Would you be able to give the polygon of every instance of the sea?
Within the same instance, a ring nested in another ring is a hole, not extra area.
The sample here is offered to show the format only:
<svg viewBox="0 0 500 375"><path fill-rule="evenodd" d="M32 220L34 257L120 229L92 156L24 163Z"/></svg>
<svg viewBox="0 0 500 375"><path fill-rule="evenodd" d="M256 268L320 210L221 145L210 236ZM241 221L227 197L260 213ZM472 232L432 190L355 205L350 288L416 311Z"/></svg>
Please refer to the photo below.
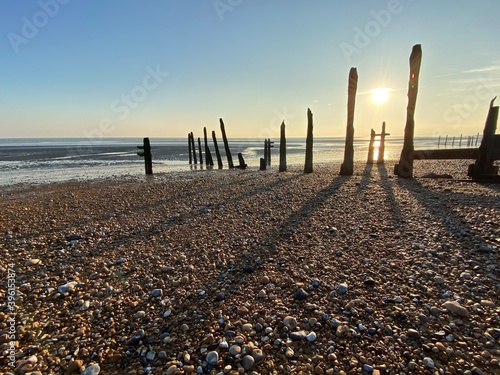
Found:
<svg viewBox="0 0 500 375"><path fill-rule="evenodd" d="M104 138L100 140L81 138L0 138L0 185L31 184L76 180L87 180L107 178L123 178L129 176L141 176L145 174L144 158L138 155L138 146L142 146L143 138ZM205 165L198 165L189 164L188 139L172 138L150 138L154 174L160 174L208 169ZM313 164L341 164L344 155L345 137L332 137L330 138L315 138L313 148ZM264 155L264 139L228 139L228 141L234 164L238 165L237 154L241 152L249 169L259 169L260 160ZM287 166L294 167L303 166L305 158L305 138L289 138L286 143L287 155ZM385 160L398 160L403 144L403 137L390 137L386 139ZM367 160L369 138L354 138L354 154L355 162L362 162ZM416 137L414 141L416 149L430 149L438 147L438 139L434 137ZM270 140L274 142L271 152L271 168L277 168L279 163L279 140ZM228 167L222 139L218 143L224 170ZM213 140L208 142L216 170L218 165Z"/></svg>

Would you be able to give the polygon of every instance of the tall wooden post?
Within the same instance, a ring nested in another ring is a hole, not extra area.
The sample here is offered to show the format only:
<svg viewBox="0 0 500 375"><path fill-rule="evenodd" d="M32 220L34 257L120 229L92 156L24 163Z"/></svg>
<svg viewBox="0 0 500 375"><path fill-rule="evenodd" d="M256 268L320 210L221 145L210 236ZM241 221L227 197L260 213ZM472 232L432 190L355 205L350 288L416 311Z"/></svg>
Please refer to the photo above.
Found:
<svg viewBox="0 0 500 375"><path fill-rule="evenodd" d="M191 139L191 133L188 133L188 145L189 161L189 165L193 164L192 163L192 156Z"/></svg>
<svg viewBox="0 0 500 375"><path fill-rule="evenodd" d="M374 161L374 145L376 133L375 132L373 129L371 129L369 145L368 149L368 153L367 164L372 164Z"/></svg>
<svg viewBox="0 0 500 375"><path fill-rule="evenodd" d="M437 146L439 150L441 138L441 135L439 135L438 140L438 145Z"/></svg>
<svg viewBox="0 0 500 375"><path fill-rule="evenodd" d="M379 148L378 154L378 158L377 163L380 164L384 164L385 144L385 139L386 135L389 135L385 133L386 128L386 124L387 123L383 122L382 127L382 131L380 135Z"/></svg>
<svg viewBox="0 0 500 375"><path fill-rule="evenodd" d="M194 164L196 165L197 163L197 158L195 144L194 139L194 135L192 131L190 134L191 147L193 155Z"/></svg>
<svg viewBox="0 0 500 375"><path fill-rule="evenodd" d="M214 165L210 150L208 145L207 136L207 130L205 126L204 128L204 141L205 151L206 165L208 166L212 166Z"/></svg>
<svg viewBox="0 0 500 375"><path fill-rule="evenodd" d="M407 115L404 136L404 143L399 162L395 167L394 173L400 177L409 178L413 176L413 163L412 154L414 150L414 130L415 124L414 117L418 88L418 84L422 55L421 45L418 44L413 47L409 62L410 64L410 73L408 89L408 96Z"/></svg>
<svg viewBox="0 0 500 375"><path fill-rule="evenodd" d="M308 119L307 133L306 142L306 149L305 160L304 173L313 173L313 116L311 111L308 107L307 115Z"/></svg>
<svg viewBox="0 0 500 375"><path fill-rule="evenodd" d="M143 146L137 146L138 149L142 149L144 151L137 152L137 155L144 157L145 165L145 174L147 175L151 175L153 174L152 167L152 157L150 143L149 138L144 138L143 141Z"/></svg>
<svg viewBox="0 0 500 375"><path fill-rule="evenodd" d="M444 143L445 149L447 147L448 135L446 135L445 138L445 145Z"/></svg>
<svg viewBox="0 0 500 375"><path fill-rule="evenodd" d="M198 139L198 145L200 161L200 165L203 165L203 160L202 151L201 140L199 136Z"/></svg>
<svg viewBox="0 0 500 375"><path fill-rule="evenodd" d="M216 155L218 164L218 169L222 169L223 167L223 165L220 153L218 147L215 131L212 131L212 137L214 145Z"/></svg>
<svg viewBox="0 0 500 375"><path fill-rule="evenodd" d="M270 141L272 140L268 139L267 142L268 149L267 156L268 156L267 161L267 166L271 166L271 148L275 146L272 146L273 143L275 143Z"/></svg>
<svg viewBox="0 0 500 375"><path fill-rule="evenodd" d="M347 108L348 112L347 121L346 135L344 155L344 160L341 166L340 175L353 175L353 164L354 150L353 146L354 132L354 128L353 123L354 119L355 101L357 88L358 78L357 71L355 67L351 68L349 73L348 94L348 101Z"/></svg>
<svg viewBox="0 0 500 375"><path fill-rule="evenodd" d="M287 168L286 161L286 144L285 129L285 125L284 121L283 121L280 128L280 157L279 168L279 172L285 172Z"/></svg>
<svg viewBox="0 0 500 375"><path fill-rule="evenodd" d="M225 150L226 155L228 162L228 167L230 168L234 168L232 157L229 146L225 130L225 126L222 118L220 118L220 127L223 139Z"/></svg>

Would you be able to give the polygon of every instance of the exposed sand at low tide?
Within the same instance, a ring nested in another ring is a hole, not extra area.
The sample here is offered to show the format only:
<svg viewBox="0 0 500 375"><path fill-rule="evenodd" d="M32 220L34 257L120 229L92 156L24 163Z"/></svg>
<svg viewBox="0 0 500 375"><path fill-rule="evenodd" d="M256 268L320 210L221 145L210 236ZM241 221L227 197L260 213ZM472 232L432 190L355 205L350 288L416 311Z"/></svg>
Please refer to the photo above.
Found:
<svg viewBox="0 0 500 375"><path fill-rule="evenodd" d="M15 263L17 291L17 365L31 356L33 370L46 374L61 374L70 366L77 373L94 363L100 366L102 374L141 374L149 367L152 374L194 373L200 367L205 373L236 372L244 365L254 373L297 374L360 374L363 370L391 374L410 373L499 374L500 305L499 300L500 186L443 180L401 179L392 175L393 162L383 166L358 164L353 177L337 176L340 166L316 167L314 173L265 171L201 171L148 178L61 183L0 189L0 225L4 232L1 242L2 301L6 301L8 263ZM446 173L465 179L467 162L426 162L415 162L415 176L429 172ZM8 310L3 303L0 318L2 356L8 348ZM442 305L448 301L457 301L465 308L459 316ZM69 293L60 294L57 288L71 281L77 282ZM308 293L304 300L294 298L301 287ZM2 371L12 371L5 356L1 361ZM207 358L218 357L215 365L205 363ZM162 296L152 297L153 289L161 289Z"/></svg>

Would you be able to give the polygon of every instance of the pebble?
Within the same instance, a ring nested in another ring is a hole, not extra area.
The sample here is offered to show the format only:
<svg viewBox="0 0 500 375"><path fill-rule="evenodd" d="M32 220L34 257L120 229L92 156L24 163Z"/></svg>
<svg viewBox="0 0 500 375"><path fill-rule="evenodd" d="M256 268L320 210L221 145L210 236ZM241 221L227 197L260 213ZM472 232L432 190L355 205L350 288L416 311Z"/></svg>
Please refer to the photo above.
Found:
<svg viewBox="0 0 500 375"><path fill-rule="evenodd" d="M95 375L99 374L100 370L100 366L97 364L93 364L85 369L81 374L82 375Z"/></svg>
<svg viewBox="0 0 500 375"><path fill-rule="evenodd" d="M308 342L312 342L316 341L317 337L316 333L314 331L310 332L310 333L305 336L307 337L305 337Z"/></svg>
<svg viewBox="0 0 500 375"><path fill-rule="evenodd" d="M179 369L178 369L177 365L172 365L170 366L169 366L165 374L166 375L175 375L179 373Z"/></svg>
<svg viewBox="0 0 500 375"><path fill-rule="evenodd" d="M74 282L69 282L58 287L58 292L62 294L73 292L78 284L77 282L73 281Z"/></svg>
<svg viewBox="0 0 500 375"><path fill-rule="evenodd" d="M292 341L300 341L306 338L307 335L306 331L302 330L298 331L291 332L289 336Z"/></svg>
<svg viewBox="0 0 500 375"><path fill-rule="evenodd" d="M295 292L294 297L297 300L305 300L308 296L309 294L302 288L300 288Z"/></svg>
<svg viewBox="0 0 500 375"><path fill-rule="evenodd" d="M214 351L211 351L207 353L206 358L206 362L212 365L216 365L219 359L219 355L218 352Z"/></svg>
<svg viewBox="0 0 500 375"><path fill-rule="evenodd" d="M348 285L346 283L342 283L338 285L337 289L340 294L344 294L346 293L348 289Z"/></svg>
<svg viewBox="0 0 500 375"><path fill-rule="evenodd" d="M247 371L251 370L254 367L255 363L255 359L250 355L245 355L242 360L242 367Z"/></svg>
<svg viewBox="0 0 500 375"><path fill-rule="evenodd" d="M162 289L153 289L151 293L153 297L158 297L163 295L163 293Z"/></svg>
<svg viewBox="0 0 500 375"><path fill-rule="evenodd" d="M286 316L283 320L283 324L288 328L292 330L296 328L298 323L297 322L296 318L291 316Z"/></svg>
<svg viewBox="0 0 500 375"><path fill-rule="evenodd" d="M255 361L255 363L258 363L263 361L265 357L264 352L260 349L255 348L257 349L253 349L251 354Z"/></svg>
<svg viewBox="0 0 500 375"><path fill-rule="evenodd" d="M428 357L424 357L423 359L423 363L426 368L430 368L430 369L434 368L435 365L433 360L432 359Z"/></svg>
<svg viewBox="0 0 500 375"><path fill-rule="evenodd" d="M34 258L32 259L30 259L26 260L24 265L28 267L31 266L40 264L41 266L42 262L40 259Z"/></svg>
<svg viewBox="0 0 500 375"><path fill-rule="evenodd" d="M463 317L465 317L469 316L469 311L458 302L456 301L448 301L444 303L443 304L443 308L444 307L451 312Z"/></svg>
<svg viewBox="0 0 500 375"><path fill-rule="evenodd" d="M229 349L229 353L233 356L235 356L241 354L241 350L242 351L240 346L235 344L236 345L232 345Z"/></svg>
<svg viewBox="0 0 500 375"><path fill-rule="evenodd" d="M416 339L420 338L420 333L417 331L413 329L408 329L407 334L410 339Z"/></svg>

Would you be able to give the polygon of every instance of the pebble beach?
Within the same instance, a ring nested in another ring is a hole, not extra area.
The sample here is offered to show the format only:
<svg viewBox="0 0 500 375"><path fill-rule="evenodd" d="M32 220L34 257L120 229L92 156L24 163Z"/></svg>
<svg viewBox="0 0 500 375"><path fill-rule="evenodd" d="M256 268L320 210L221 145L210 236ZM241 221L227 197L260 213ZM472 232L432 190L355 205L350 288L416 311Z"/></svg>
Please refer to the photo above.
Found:
<svg viewBox="0 0 500 375"><path fill-rule="evenodd" d="M183 173L109 179L0 187L1 254L0 371L6 374L161 374L454 374L475 375L500 374L500 184L465 182L468 161L415 161L415 179L402 179L393 175L393 163L367 165L357 162L353 176L339 176L340 165L316 165L313 173L305 175L299 167L278 174L276 165L266 171L244 170L200 170ZM428 173L451 174L453 179L421 178ZM14 305L6 303L13 287L16 295Z"/></svg>

